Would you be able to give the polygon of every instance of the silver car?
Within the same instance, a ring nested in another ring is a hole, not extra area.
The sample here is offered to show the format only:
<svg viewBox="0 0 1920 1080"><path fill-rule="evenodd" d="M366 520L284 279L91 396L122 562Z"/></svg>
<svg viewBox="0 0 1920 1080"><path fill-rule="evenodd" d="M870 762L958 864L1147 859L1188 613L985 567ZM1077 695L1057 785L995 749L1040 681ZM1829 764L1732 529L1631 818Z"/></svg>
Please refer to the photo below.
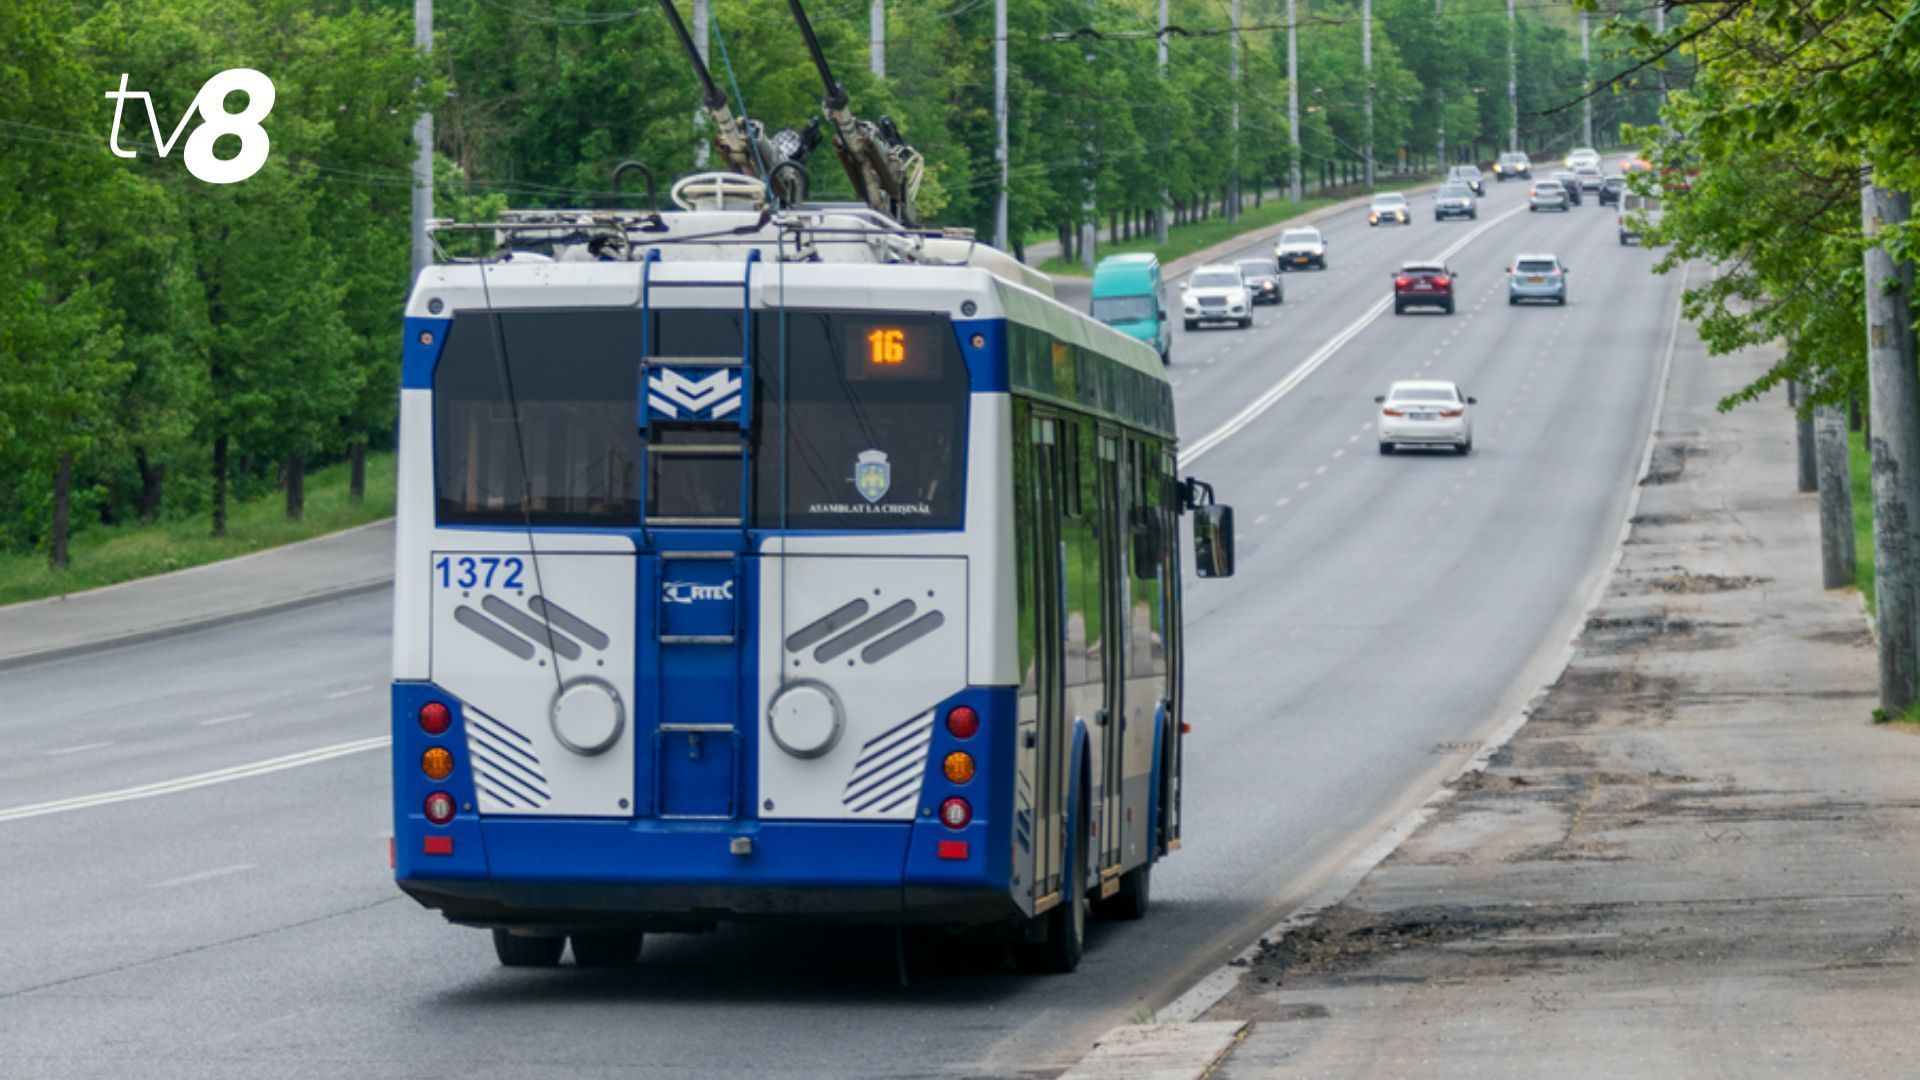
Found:
<svg viewBox="0 0 1920 1080"><path fill-rule="evenodd" d="M1434 203L1434 217L1437 222L1452 217L1464 217L1470 219L1477 219L1477 200L1473 191L1463 182L1450 182L1437 191Z"/></svg>
<svg viewBox="0 0 1920 1080"><path fill-rule="evenodd" d="M1567 303L1566 267L1552 254L1522 254L1517 256L1513 265L1507 268L1509 276L1509 305L1517 305L1524 300L1552 301L1563 306Z"/></svg>
<svg viewBox="0 0 1920 1080"><path fill-rule="evenodd" d="M1566 212L1570 209L1568 193L1558 181L1546 179L1534 181L1529 193L1529 212L1537 212L1543 209L1550 209Z"/></svg>

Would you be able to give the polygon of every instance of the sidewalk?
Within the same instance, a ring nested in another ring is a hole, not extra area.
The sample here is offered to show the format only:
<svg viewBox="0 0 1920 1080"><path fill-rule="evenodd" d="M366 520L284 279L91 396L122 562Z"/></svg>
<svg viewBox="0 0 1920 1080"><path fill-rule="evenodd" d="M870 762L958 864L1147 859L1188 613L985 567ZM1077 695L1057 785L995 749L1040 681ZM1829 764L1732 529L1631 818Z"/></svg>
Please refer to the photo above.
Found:
<svg viewBox="0 0 1920 1080"><path fill-rule="evenodd" d="M137 642L380 589L393 580L394 525L391 519L242 557L57 598L0 606L0 670Z"/></svg>
<svg viewBox="0 0 1920 1080"><path fill-rule="evenodd" d="M1794 493L1793 426L1780 395L1720 416L1715 401L1765 369L1765 356L1709 359L1689 328L1683 326L1651 467L1623 555L1563 677L1532 705L1530 719L1484 772L1466 772L1427 822L1347 898L1260 952L1203 1020L1250 1025L1209 1077L1457 1077L1920 1076L1920 1026L1915 1023L1920 948L1920 736L1871 726L1876 660L1857 594L1820 589L1815 496Z"/></svg>

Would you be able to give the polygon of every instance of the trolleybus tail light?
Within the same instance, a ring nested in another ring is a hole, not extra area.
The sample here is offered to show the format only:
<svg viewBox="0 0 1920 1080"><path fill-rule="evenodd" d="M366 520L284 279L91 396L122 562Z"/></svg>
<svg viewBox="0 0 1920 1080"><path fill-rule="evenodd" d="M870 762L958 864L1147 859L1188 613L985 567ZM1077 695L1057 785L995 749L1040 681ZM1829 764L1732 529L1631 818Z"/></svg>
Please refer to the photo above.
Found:
<svg viewBox="0 0 1920 1080"><path fill-rule="evenodd" d="M429 835L423 839L423 854L428 855L449 856L453 854L454 848L454 841L451 835Z"/></svg>
<svg viewBox="0 0 1920 1080"><path fill-rule="evenodd" d="M422 770L428 778L437 781L446 779L453 771L454 761L451 752L442 747L435 746L425 751L421 761Z"/></svg>
<svg viewBox="0 0 1920 1080"><path fill-rule="evenodd" d="M980 724L977 713L969 706L961 705L950 710L946 718L947 730L955 737L961 739L971 738L978 732Z"/></svg>
<svg viewBox="0 0 1920 1080"><path fill-rule="evenodd" d="M426 818L434 825L444 825L451 821L455 815L456 803L452 796L444 792L435 792L426 799L423 809Z"/></svg>
<svg viewBox="0 0 1920 1080"><path fill-rule="evenodd" d="M946 800L941 804L939 814L941 821L951 829L961 829L970 823L972 815L971 807L967 801L958 797L953 797Z"/></svg>
<svg viewBox="0 0 1920 1080"><path fill-rule="evenodd" d="M418 720L421 727L427 734L436 736L444 733L449 729L451 721L451 712L445 704L437 701L432 701L421 706L418 715Z"/></svg>
<svg viewBox="0 0 1920 1080"><path fill-rule="evenodd" d="M965 860L969 858L970 852L970 845L968 841L960 840L940 840L937 845L937 858L944 860ZM444 839L451 840L451 836Z"/></svg>
<svg viewBox="0 0 1920 1080"><path fill-rule="evenodd" d="M943 773L948 781L955 784L965 784L972 779L976 771L976 767L973 757L964 751L956 751L947 755L943 762Z"/></svg>

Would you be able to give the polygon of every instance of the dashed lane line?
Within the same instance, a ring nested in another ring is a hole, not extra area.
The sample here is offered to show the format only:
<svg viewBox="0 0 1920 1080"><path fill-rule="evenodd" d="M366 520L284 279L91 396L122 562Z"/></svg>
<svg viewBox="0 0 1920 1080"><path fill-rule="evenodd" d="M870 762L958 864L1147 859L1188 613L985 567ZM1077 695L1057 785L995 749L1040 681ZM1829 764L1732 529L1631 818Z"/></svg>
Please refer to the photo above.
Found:
<svg viewBox="0 0 1920 1080"><path fill-rule="evenodd" d="M0 823L168 795L287 770L386 747L390 744L390 736L381 736L330 745L296 753L164 781L87 795L0 810Z"/></svg>
<svg viewBox="0 0 1920 1080"><path fill-rule="evenodd" d="M198 726L217 726L242 721L251 718L256 714L250 711L223 716L201 721Z"/></svg>
<svg viewBox="0 0 1920 1080"><path fill-rule="evenodd" d="M46 751L44 756L53 757L70 755L108 748L116 744L112 741L101 741Z"/></svg>
<svg viewBox="0 0 1920 1080"><path fill-rule="evenodd" d="M325 695L326 701L339 700L371 691L375 688L371 685L364 685L330 693Z"/></svg>
<svg viewBox="0 0 1920 1080"><path fill-rule="evenodd" d="M257 868L256 863L243 863L199 872L157 882L150 883L148 887L155 889L172 888L233 875Z"/></svg>

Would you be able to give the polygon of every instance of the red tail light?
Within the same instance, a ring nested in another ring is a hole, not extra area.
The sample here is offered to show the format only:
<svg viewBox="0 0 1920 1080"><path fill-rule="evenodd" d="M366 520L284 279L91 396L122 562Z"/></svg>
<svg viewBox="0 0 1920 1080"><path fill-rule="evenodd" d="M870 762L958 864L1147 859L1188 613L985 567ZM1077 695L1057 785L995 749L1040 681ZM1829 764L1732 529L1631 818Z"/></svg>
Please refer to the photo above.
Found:
<svg viewBox="0 0 1920 1080"><path fill-rule="evenodd" d="M1411 283L1411 279L1405 275L1396 277L1395 282L1396 288L1407 288Z"/></svg>
<svg viewBox="0 0 1920 1080"><path fill-rule="evenodd" d="M1405 412L1401 410L1391 408L1382 409L1383 416L1400 418L1405 416Z"/></svg>
<svg viewBox="0 0 1920 1080"><path fill-rule="evenodd" d="M453 819L456 808L456 803L452 796L444 792L435 792L428 797L424 804L423 811L427 819L434 825L445 825Z"/></svg>
<svg viewBox="0 0 1920 1080"><path fill-rule="evenodd" d="M1443 275L1434 277L1432 280L1433 286L1445 288L1450 286L1450 279Z"/></svg>
<svg viewBox="0 0 1920 1080"><path fill-rule="evenodd" d="M1439 414L1443 418L1460 418L1463 414L1463 410L1456 409L1443 411Z"/></svg>
<svg viewBox="0 0 1920 1080"><path fill-rule="evenodd" d="M979 719L974 709L963 705L950 710L946 718L947 729L955 738L969 739L979 731Z"/></svg>
<svg viewBox="0 0 1920 1080"><path fill-rule="evenodd" d="M940 819L947 827L958 830L970 823L972 814L970 804L962 798L952 797L942 803L939 810Z"/></svg>
<svg viewBox="0 0 1920 1080"><path fill-rule="evenodd" d="M450 711L444 703L433 701L422 705L418 714L419 724L427 734L436 736L446 732L450 725Z"/></svg>

